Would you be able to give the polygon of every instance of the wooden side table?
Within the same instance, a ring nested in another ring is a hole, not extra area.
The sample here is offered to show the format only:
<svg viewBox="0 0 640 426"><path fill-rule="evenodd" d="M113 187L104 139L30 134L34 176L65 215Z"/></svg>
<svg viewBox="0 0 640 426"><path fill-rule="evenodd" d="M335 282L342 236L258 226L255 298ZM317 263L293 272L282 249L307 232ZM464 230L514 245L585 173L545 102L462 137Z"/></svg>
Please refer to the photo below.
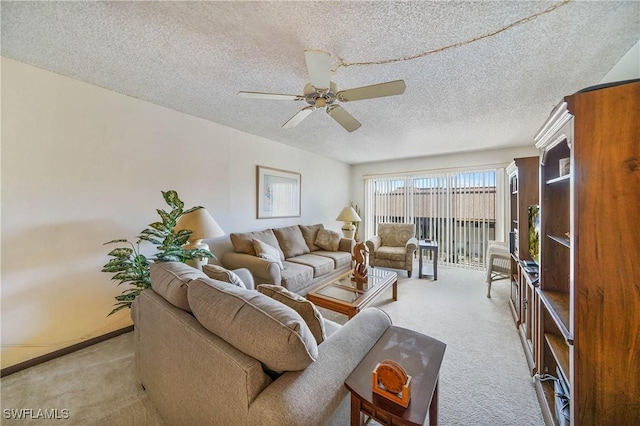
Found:
<svg viewBox="0 0 640 426"><path fill-rule="evenodd" d="M345 385L351 394L351 426L364 424L365 415L387 425L423 425L428 412L430 426L437 425L438 397L438 383L439 373L445 350L446 344L423 334L399 327L390 326L345 381ZM411 399L409 405L405 408L377 394L372 392L372 373L377 364L384 359L390 359L399 363L412 378Z"/></svg>
<svg viewBox="0 0 640 426"><path fill-rule="evenodd" d="M438 243L433 240L421 240L418 242L419 250L419 278L423 278L423 276L428 275L433 276L434 280L437 280L438 251ZM433 265L423 265L423 252L431 252L432 254Z"/></svg>

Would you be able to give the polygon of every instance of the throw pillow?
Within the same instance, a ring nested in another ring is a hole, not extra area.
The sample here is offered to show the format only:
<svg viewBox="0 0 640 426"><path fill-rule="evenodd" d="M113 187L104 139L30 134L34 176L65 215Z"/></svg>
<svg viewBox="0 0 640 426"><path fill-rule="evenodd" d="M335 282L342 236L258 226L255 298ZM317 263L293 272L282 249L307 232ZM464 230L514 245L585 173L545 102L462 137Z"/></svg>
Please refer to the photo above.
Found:
<svg viewBox="0 0 640 426"><path fill-rule="evenodd" d="M307 245L310 251L316 251L322 249L314 244L319 230L324 228L323 224L316 224L314 225L299 225L300 230Z"/></svg>
<svg viewBox="0 0 640 426"><path fill-rule="evenodd" d="M275 235L271 229L265 229L267 230L242 233L231 233L230 238L235 252L248 254L256 257L256 254L252 242L255 239L259 240L278 249L281 261L285 259L284 254L280 251L278 241L275 236Z"/></svg>
<svg viewBox="0 0 640 426"><path fill-rule="evenodd" d="M276 372L303 370L318 358L318 347L313 336L301 316L292 309L256 291L241 288L205 278L192 281L188 289L188 301L197 320L207 329L241 351L263 363L269 369Z"/></svg>
<svg viewBox="0 0 640 426"><path fill-rule="evenodd" d="M320 229L317 234L316 239L314 243L321 248L328 251L337 251L339 247L340 240L342 238L340 234L334 231L329 230L325 229Z"/></svg>
<svg viewBox="0 0 640 426"><path fill-rule="evenodd" d="M309 328L315 339L317 344L322 343L326 338L326 333L322 316L313 303L300 295L287 290L284 286L265 284L258 285L258 291L294 309L303 319Z"/></svg>
<svg viewBox="0 0 640 426"><path fill-rule="evenodd" d="M232 271L228 270L222 266L211 264L203 265L203 272L209 277L216 280L226 282L235 285L239 287L246 288L245 284L242 281L239 276Z"/></svg>
<svg viewBox="0 0 640 426"><path fill-rule="evenodd" d="M309 253L309 248L306 243L300 228L296 225L292 226L280 228L274 228L273 231L278 241L280 247L286 259Z"/></svg>
<svg viewBox="0 0 640 426"><path fill-rule="evenodd" d="M278 264L280 269L284 269L282 262L280 258L280 250L261 241L256 239L253 239L252 243L257 256Z"/></svg>

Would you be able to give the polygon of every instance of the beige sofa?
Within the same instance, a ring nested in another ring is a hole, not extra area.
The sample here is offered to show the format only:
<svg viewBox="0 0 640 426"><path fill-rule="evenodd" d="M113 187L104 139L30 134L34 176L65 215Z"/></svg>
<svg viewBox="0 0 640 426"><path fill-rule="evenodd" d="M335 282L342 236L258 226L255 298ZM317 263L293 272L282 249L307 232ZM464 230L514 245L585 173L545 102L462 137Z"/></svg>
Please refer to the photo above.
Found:
<svg viewBox="0 0 640 426"><path fill-rule="evenodd" d="M136 366L140 382L157 410L168 425L291 425L346 424L349 418L349 397L343 382L391 323L387 315L377 308L367 308L343 326L320 318L325 337L318 345L301 315L288 306L259 292L208 278L204 273L181 263L151 264L152 289L144 290L133 303Z"/></svg>
<svg viewBox="0 0 640 426"><path fill-rule="evenodd" d="M229 234L234 251L225 253L221 257L222 264L229 269L245 268L250 270L256 283L277 284L299 294L304 295L322 281L338 275L350 269L355 241L343 238L338 233L324 229L322 224L305 226L298 225L253 232ZM260 252L260 245L275 248L277 253L276 259Z"/></svg>

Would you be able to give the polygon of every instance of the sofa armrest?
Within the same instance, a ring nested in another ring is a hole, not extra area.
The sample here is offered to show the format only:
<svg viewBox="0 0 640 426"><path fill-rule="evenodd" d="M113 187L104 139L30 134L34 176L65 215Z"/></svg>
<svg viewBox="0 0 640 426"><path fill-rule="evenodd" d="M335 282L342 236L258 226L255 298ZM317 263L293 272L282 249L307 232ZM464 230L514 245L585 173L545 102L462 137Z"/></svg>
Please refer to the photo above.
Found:
<svg viewBox="0 0 640 426"><path fill-rule="evenodd" d="M224 267L228 269L238 269L245 268L249 270L253 276L256 283L264 283L281 285L282 280L280 267L277 263L255 256L243 253L227 252L222 255L221 261Z"/></svg>
<svg viewBox="0 0 640 426"><path fill-rule="evenodd" d="M246 268L241 268L237 269L232 270L241 280L245 285L247 289L254 290L256 289L254 279L252 274L250 270Z"/></svg>
<svg viewBox="0 0 640 426"><path fill-rule="evenodd" d="M318 424L319 419L330 419L349 393L344 385L344 381L391 324L391 320L386 313L376 308L371 307L363 310L325 341L318 346L318 359L304 370L285 373L271 384L254 400L249 409L249 424Z"/></svg>
<svg viewBox="0 0 640 426"><path fill-rule="evenodd" d="M355 240L346 238L341 238L340 242L339 243L338 251L343 251L352 254L355 247Z"/></svg>

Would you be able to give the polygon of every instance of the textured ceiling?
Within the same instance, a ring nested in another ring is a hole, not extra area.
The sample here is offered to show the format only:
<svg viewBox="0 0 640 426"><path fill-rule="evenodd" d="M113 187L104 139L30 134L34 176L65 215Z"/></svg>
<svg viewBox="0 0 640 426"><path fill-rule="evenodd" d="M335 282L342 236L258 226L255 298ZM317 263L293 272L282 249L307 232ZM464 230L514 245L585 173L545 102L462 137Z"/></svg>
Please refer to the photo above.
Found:
<svg viewBox="0 0 640 426"><path fill-rule="evenodd" d="M575 1L491 37L416 59L381 65L339 67L332 78L339 90L404 78L407 88L403 95L341 104L363 124L356 132L348 133L322 111L316 111L291 130L280 126L305 105L294 101L239 99L239 90L301 94L308 79L303 50L316 48L331 53L336 66L340 58L348 62L380 61L410 56L463 42L505 27L515 21L540 12L559 2L520 1L452 2L407 1L403 2L352 2L16 2L2 1L2 55L10 58L289 145L349 163L357 163L531 144L533 136L561 97L597 83L640 38L640 1Z"/></svg>

